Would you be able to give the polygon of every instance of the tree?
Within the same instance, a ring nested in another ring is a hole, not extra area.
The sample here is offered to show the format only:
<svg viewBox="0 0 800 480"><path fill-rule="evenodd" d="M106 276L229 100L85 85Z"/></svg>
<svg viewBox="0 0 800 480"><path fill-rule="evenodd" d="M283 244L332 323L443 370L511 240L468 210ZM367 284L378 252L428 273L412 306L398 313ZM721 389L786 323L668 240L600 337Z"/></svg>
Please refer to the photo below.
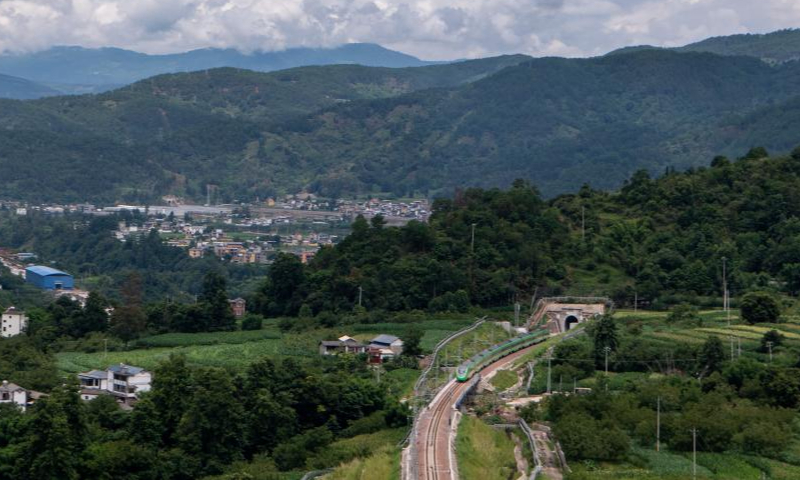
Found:
<svg viewBox="0 0 800 480"><path fill-rule="evenodd" d="M138 337L146 329L147 318L142 308L142 301L141 276L137 273L132 273L128 277L120 290L122 300L122 304L113 311L111 318L111 330L114 335L127 342Z"/></svg>
<svg viewBox="0 0 800 480"><path fill-rule="evenodd" d="M204 277L203 290L200 299L205 319L206 331L223 331L235 329L236 320L229 303L227 292L227 283L225 277L215 271L211 271Z"/></svg>
<svg viewBox="0 0 800 480"><path fill-rule="evenodd" d="M15 478L22 480L77 480L84 450L86 446L88 433L83 405L75 387L63 386L53 390L49 396L39 400L35 406L27 429L29 433L23 444L20 456L15 467Z"/></svg>
<svg viewBox="0 0 800 480"><path fill-rule="evenodd" d="M421 342L424 331L417 325L413 324L406 329L403 341L403 355L414 356L422 355Z"/></svg>
<svg viewBox="0 0 800 480"><path fill-rule="evenodd" d="M267 278L260 291L258 301L260 311L264 316L275 315L293 315L297 313L299 306L300 291L305 279L304 267L299 258L293 254L280 253L270 267Z"/></svg>
<svg viewBox="0 0 800 480"><path fill-rule="evenodd" d="M188 406L190 398L186 393L191 391L191 371L186 364L185 357L177 355L171 355L168 359L157 366L153 373L152 392L146 397L154 406L159 418L162 429L161 444L172 447L175 432L182 417Z"/></svg>
<svg viewBox="0 0 800 480"><path fill-rule="evenodd" d="M202 369L194 373L192 395L188 402L187 407L179 423L176 435L178 445L183 451L199 460L203 472L207 474L220 474L224 466L241 458L243 447L243 411L240 403L235 400L236 391L228 373L221 369Z"/></svg>
<svg viewBox="0 0 800 480"><path fill-rule="evenodd" d="M600 367L604 364L607 348L609 353L615 352L619 345L619 341L616 323L611 315L604 315L592 326L593 350L596 366Z"/></svg>
<svg viewBox="0 0 800 480"><path fill-rule="evenodd" d="M716 336L711 336L706 340L701 348L698 359L701 369L701 374L704 376L714 372L720 371L725 358L725 351L721 340Z"/></svg>
<svg viewBox="0 0 800 480"><path fill-rule="evenodd" d="M106 309L108 305L107 302L99 293L92 291L89 295L81 316L80 337L90 332L103 332L107 330L109 326L109 317Z"/></svg>
<svg viewBox="0 0 800 480"><path fill-rule="evenodd" d="M768 352L770 348L774 349L783 344L784 339L785 341L785 336L778 331L773 329L763 335L760 341L759 351L763 353Z"/></svg>
<svg viewBox="0 0 800 480"><path fill-rule="evenodd" d="M766 292L752 292L747 294L742 298L740 306L742 318L750 324L767 322L772 323L777 322L780 315L780 307L776 299L770 294Z"/></svg>

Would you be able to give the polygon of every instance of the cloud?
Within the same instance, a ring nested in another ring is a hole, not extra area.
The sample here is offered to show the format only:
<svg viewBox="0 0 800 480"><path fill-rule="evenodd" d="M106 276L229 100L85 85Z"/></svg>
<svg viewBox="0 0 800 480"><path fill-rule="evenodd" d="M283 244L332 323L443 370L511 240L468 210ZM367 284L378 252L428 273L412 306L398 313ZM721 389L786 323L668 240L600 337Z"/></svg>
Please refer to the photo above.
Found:
<svg viewBox="0 0 800 480"><path fill-rule="evenodd" d="M748 32L766 32L800 25L800 3L795 0L587 0L0 0L0 51L17 52L41 50L55 45L114 46L153 53L166 53L206 47L235 48L243 51L272 50L303 46L322 47L351 42L374 42L428 59L451 59L511 53L576 56L598 55L625 45L646 44L672 46L693 42L709 36Z"/></svg>

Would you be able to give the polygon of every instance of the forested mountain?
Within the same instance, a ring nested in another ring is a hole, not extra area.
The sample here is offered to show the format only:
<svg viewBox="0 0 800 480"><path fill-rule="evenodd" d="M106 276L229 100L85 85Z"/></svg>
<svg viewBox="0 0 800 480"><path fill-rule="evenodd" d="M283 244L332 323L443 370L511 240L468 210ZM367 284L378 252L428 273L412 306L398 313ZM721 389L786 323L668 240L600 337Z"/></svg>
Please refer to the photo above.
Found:
<svg viewBox="0 0 800 480"><path fill-rule="evenodd" d="M311 65L358 64L367 66L400 67L424 66L432 63L373 44L349 44L330 49L298 48L281 51L244 54L232 49L200 49L178 54L152 55L116 48L89 49L78 47L55 47L44 51L27 54L9 54L0 56L0 72L54 85L65 93L78 93L90 88L100 91L106 90L160 74L193 71L223 67L233 67L261 71L271 71Z"/></svg>
<svg viewBox="0 0 800 480"><path fill-rule="evenodd" d="M707 52L722 55L739 55L756 57L771 63L785 62L800 59L800 29L787 29L765 34L743 34L715 37L681 47L675 50L682 51Z"/></svg>
<svg viewBox="0 0 800 480"><path fill-rule="evenodd" d="M25 102L5 102L0 110L0 179L5 197L35 200L152 201L167 193L199 199L208 183L218 185L222 201L249 200L305 189L332 196L385 192L401 195L445 195L462 186L508 186L516 177L531 180L546 197L569 191L586 182L597 188L616 188L638 168L657 173L669 166L680 169L703 164L716 153L736 155L756 144L784 153L797 143L799 62L789 62L773 66L754 58L656 50L641 50L590 59L503 57L419 68L391 69L350 66L307 67L268 73L226 69L158 76L106 94L50 98Z"/></svg>
<svg viewBox="0 0 800 480"><path fill-rule="evenodd" d="M424 88L453 86L480 79L509 65L517 64L528 57L507 56L445 65L404 69L395 69L348 66L307 67L270 73L261 73L226 68L200 72L155 77L116 91L98 95L58 97L29 102L2 101L0 111L0 170L4 196L40 200L147 200L169 191L190 196L200 195L206 183L223 183L228 199L234 190L248 198L253 194L264 196L285 188L299 189L316 175L312 170L267 158L263 144L281 141L277 133L267 133L267 125L292 124L292 119L338 103L396 95ZM270 128L276 132L285 127Z"/></svg>
<svg viewBox="0 0 800 480"><path fill-rule="evenodd" d="M800 59L800 29L786 29L764 34L742 34L713 37L680 47L670 48L664 48L648 45L625 47L612 51L608 55L614 55L644 50L657 50L662 49L683 52L702 52L728 56L746 56L758 58L770 64L776 64Z"/></svg>
<svg viewBox="0 0 800 480"><path fill-rule="evenodd" d="M56 95L61 93L46 86L22 78L5 75L0 74L0 98L19 99L32 99Z"/></svg>
<svg viewBox="0 0 800 480"><path fill-rule="evenodd" d="M788 124L762 141L749 131L759 127L745 118L756 107L777 104L795 95L800 67L793 63L776 68L752 58L648 50L592 59L535 59L459 89L423 91L391 99L368 102L355 102L324 111L282 135L289 141L269 155L323 162L328 172L314 183L314 188L333 195L353 191L390 191L399 194L442 192L460 186L484 186L507 185L515 178L531 179L547 196L568 191L585 182L600 188L614 188L640 167L657 173L667 166L682 168L699 164L716 152L733 153L744 139L780 149L798 140Z"/></svg>

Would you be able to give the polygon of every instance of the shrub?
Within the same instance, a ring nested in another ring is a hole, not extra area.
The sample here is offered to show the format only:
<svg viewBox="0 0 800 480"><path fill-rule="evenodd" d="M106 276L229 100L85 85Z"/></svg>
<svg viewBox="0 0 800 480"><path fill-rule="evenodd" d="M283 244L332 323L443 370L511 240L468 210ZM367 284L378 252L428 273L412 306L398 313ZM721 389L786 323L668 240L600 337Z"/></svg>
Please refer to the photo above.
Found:
<svg viewBox="0 0 800 480"><path fill-rule="evenodd" d="M260 330L262 327L264 318L260 315L252 314L246 314L242 320L241 326L242 330Z"/></svg>

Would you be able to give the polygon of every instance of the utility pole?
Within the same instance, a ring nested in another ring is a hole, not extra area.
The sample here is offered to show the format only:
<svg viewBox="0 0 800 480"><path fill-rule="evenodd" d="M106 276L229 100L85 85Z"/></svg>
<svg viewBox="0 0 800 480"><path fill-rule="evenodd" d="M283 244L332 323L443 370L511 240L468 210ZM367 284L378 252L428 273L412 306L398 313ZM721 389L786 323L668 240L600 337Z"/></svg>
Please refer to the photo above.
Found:
<svg viewBox="0 0 800 480"><path fill-rule="evenodd" d="M585 243L585 206L581 206L581 225L582 243Z"/></svg>
<svg viewBox="0 0 800 480"><path fill-rule="evenodd" d="M472 223L471 226L471 254L474 254L475 234L475 231L476 223Z"/></svg>
<svg viewBox="0 0 800 480"><path fill-rule="evenodd" d="M727 272L726 268L727 258L723 256L722 258L723 276L722 280L723 286L723 309L726 313L728 322L728 326L730 327L730 318L728 313L727 290Z"/></svg>
<svg viewBox="0 0 800 480"><path fill-rule="evenodd" d="M363 288L360 285L359 287L358 306L361 307L362 305Z"/></svg>
<svg viewBox="0 0 800 480"><path fill-rule="evenodd" d="M692 470L693 474L693 479L696 479L696 465L697 467L696 456L697 451L696 448L696 438L697 430L698 429L694 428L690 431L692 432L693 444L693 466Z"/></svg>
<svg viewBox="0 0 800 480"><path fill-rule="evenodd" d="M771 364L773 357L772 352L773 342L771 341L767 341L766 344L768 348L769 354L769 360Z"/></svg>
<svg viewBox="0 0 800 480"><path fill-rule="evenodd" d="M547 393L550 394L551 392L551 366L552 354L548 354L548 365L547 386Z"/></svg>
<svg viewBox="0 0 800 480"><path fill-rule="evenodd" d="M657 397L657 417L656 436L657 434L656 443L656 451L660 453L660 406L661 396Z"/></svg>
<svg viewBox="0 0 800 480"><path fill-rule="evenodd" d="M734 341L734 336L732 335L730 335L730 347L731 361L735 360L734 359L735 352Z"/></svg>
<svg viewBox="0 0 800 480"><path fill-rule="evenodd" d="M519 326L520 311L521 307L520 303L519 302L515 302L514 306L515 314L515 319L514 324L515 328Z"/></svg>

